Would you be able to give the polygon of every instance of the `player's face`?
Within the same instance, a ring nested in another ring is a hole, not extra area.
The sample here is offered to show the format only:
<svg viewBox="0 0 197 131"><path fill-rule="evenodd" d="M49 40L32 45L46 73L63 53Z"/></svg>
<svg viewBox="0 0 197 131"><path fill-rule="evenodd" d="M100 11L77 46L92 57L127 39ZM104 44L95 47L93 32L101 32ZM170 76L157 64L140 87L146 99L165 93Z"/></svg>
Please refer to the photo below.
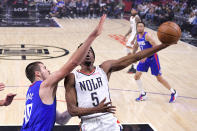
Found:
<svg viewBox="0 0 197 131"><path fill-rule="evenodd" d="M135 15L137 13L135 9L132 9L131 12L132 15Z"/></svg>
<svg viewBox="0 0 197 131"><path fill-rule="evenodd" d="M50 72L46 67L44 64L39 64L40 68L41 76L43 80L47 79L47 78L50 74Z"/></svg>
<svg viewBox="0 0 197 131"><path fill-rule="evenodd" d="M88 53L82 62L82 65L84 65L88 66L93 65L95 58L94 60L94 56L93 53L91 49L89 49Z"/></svg>
<svg viewBox="0 0 197 131"><path fill-rule="evenodd" d="M144 31L144 24L143 23L139 23L137 26L137 32L139 33L143 33Z"/></svg>

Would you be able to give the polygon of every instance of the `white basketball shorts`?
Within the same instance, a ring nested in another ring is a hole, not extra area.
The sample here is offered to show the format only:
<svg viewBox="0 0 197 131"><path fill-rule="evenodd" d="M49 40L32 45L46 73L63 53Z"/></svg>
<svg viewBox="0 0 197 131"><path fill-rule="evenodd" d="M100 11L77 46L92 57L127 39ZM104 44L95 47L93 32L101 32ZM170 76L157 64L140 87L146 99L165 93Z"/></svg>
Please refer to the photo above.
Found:
<svg viewBox="0 0 197 131"><path fill-rule="evenodd" d="M82 120L82 124L81 127L82 131L121 131L122 129L122 127L119 123L118 125L117 118L112 115L114 114L108 113L110 114L106 114L98 117Z"/></svg>
<svg viewBox="0 0 197 131"><path fill-rule="evenodd" d="M132 49L133 46L131 42L134 40L136 33L136 31L132 31L130 36L126 44L126 46L131 47Z"/></svg>

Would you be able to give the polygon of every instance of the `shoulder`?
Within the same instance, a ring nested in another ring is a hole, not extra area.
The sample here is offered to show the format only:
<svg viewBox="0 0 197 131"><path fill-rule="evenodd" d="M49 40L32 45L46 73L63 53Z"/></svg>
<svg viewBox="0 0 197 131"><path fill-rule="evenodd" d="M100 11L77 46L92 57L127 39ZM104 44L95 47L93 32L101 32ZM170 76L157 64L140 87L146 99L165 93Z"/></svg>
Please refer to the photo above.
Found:
<svg viewBox="0 0 197 131"><path fill-rule="evenodd" d="M145 37L146 40L149 40L152 36L150 33L146 32Z"/></svg>
<svg viewBox="0 0 197 131"><path fill-rule="evenodd" d="M118 61L116 60L106 60L108 61L104 61L99 67L103 69L103 71L107 74L111 72L112 70L112 66L116 64Z"/></svg>

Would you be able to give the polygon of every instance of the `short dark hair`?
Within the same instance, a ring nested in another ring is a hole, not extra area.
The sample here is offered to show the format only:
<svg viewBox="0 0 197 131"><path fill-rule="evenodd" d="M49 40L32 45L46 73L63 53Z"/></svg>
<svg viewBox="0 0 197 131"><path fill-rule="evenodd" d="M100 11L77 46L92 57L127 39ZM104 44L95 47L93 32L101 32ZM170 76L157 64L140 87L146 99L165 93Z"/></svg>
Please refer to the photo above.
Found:
<svg viewBox="0 0 197 131"><path fill-rule="evenodd" d="M39 64L44 64L42 62L38 61L34 62L33 62L27 65L26 70L25 69L26 76L31 82L32 84L34 82L35 78L35 71L40 71L40 67Z"/></svg>
<svg viewBox="0 0 197 131"><path fill-rule="evenodd" d="M145 28L145 23L142 21L141 21L136 24L138 25L139 24L143 24Z"/></svg>
<svg viewBox="0 0 197 131"><path fill-rule="evenodd" d="M93 51L92 52L95 60L95 53L92 47L89 48ZM82 42L78 47L78 48L84 44Z"/></svg>

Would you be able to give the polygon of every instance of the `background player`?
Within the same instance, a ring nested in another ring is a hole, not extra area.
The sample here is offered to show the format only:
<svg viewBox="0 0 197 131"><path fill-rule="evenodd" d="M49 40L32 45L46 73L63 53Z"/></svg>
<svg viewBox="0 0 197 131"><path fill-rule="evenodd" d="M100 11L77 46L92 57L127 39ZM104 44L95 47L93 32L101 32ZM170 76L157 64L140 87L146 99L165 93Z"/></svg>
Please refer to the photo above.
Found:
<svg viewBox="0 0 197 131"><path fill-rule="evenodd" d="M134 77L138 86L140 90L140 96L135 100L137 101L141 101L146 99L146 93L142 87L142 82L140 79L142 72L147 72L150 67L152 75L156 76L157 79L161 84L172 92L170 101L168 102L175 102L176 98L178 95L176 91L172 88L171 88L169 84L162 76L161 69L158 56L156 53L149 57L147 57L145 58L140 61L137 67L137 71ZM136 38L137 39L137 43L134 45L133 49L133 53L135 54L138 48L139 46L141 50L145 50L146 49L155 47L156 45L155 41L152 38L149 33L144 31L145 24L143 22L139 22L137 25L137 28L138 34Z"/></svg>
<svg viewBox="0 0 197 131"><path fill-rule="evenodd" d="M114 108L112 105L110 109L105 109L109 112L98 113L97 109L98 109L100 105L99 103L103 104L105 103L106 105L111 104L111 102L108 84L112 71L113 72L121 70L125 68L131 64L141 59L151 55L158 51L167 47L167 44L161 44L149 49L141 51L136 54L131 54L116 60L109 60L104 62L98 66L94 66L95 56L93 49L91 47L87 55L84 59L80 65L81 69L69 74L65 79L66 96L67 106L69 113L73 116L80 116L82 123L81 127L83 131L94 131L98 130L107 131L119 131L120 127L117 123L117 119L113 115L115 106Z"/></svg>
<svg viewBox="0 0 197 131"><path fill-rule="evenodd" d="M132 8L131 13L130 22L130 26L129 30L125 35L125 40L126 38L130 33L130 36L126 44L126 51L128 56L131 52L130 50L131 50L134 44L135 40L136 32L137 34L136 28L136 24L141 21L139 16L137 15L138 11L137 13L136 9ZM128 73L135 73L136 71L136 64L132 64L131 68L128 70Z"/></svg>
<svg viewBox="0 0 197 131"><path fill-rule="evenodd" d="M7 106L11 104L13 100L13 98L17 95L15 94L10 93L8 94L7 94L6 98L4 100L0 100L0 106ZM0 83L0 91L4 90L5 86L3 83Z"/></svg>
<svg viewBox="0 0 197 131"><path fill-rule="evenodd" d="M84 43L71 57L66 64L63 65L62 68L51 74L50 74L49 70L47 70L43 63L39 62L34 62L29 64L26 68L26 74L27 78L31 81L32 85L29 88L27 92L26 101L26 106L24 114L24 122L21 130L36 131L51 131L53 128L55 121L61 124L65 124L69 116L70 119L70 116L66 113L68 112L63 112L62 114L56 115L56 92L59 80L60 81L61 80L71 72L75 67L79 65L85 56L86 56L91 44L96 38L96 37L100 35L104 21L105 21L106 15L103 15L98 25L95 29L89 36Z"/></svg>

